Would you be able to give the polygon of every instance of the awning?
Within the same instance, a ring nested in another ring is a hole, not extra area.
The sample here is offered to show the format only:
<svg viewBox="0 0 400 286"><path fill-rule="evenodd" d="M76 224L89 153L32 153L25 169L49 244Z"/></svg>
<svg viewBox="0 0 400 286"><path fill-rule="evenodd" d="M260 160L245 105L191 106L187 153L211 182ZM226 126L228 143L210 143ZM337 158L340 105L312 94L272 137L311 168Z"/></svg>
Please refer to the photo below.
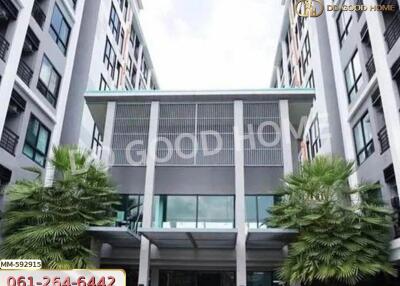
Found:
<svg viewBox="0 0 400 286"><path fill-rule="evenodd" d="M183 248L216 249L234 249L236 244L237 230L235 229L172 229L150 228L140 228L138 232L145 237L153 244L160 248Z"/></svg>
<svg viewBox="0 0 400 286"><path fill-rule="evenodd" d="M127 228L125 227L90 227L88 231L90 235L97 239L105 243L109 243L109 244L121 247L127 247L136 248L140 247L140 236L136 234Z"/></svg>
<svg viewBox="0 0 400 286"><path fill-rule="evenodd" d="M252 229L248 231L247 238L247 248L252 248L273 249L280 249L284 246L293 241L298 233L296 230L285 229L269 228L264 229Z"/></svg>

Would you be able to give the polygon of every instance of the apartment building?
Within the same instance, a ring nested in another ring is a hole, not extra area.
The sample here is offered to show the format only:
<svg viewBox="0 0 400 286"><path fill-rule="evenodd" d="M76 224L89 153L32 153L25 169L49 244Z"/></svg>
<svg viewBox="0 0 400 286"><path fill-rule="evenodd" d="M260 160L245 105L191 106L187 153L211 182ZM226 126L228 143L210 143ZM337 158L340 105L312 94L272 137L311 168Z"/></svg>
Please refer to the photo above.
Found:
<svg viewBox="0 0 400 286"><path fill-rule="evenodd" d="M102 149L102 135L91 117L84 100L84 93L88 90L98 90L103 91L112 90L157 89L158 85L151 60L141 28L139 18L139 11L143 8L141 0L102 0L100 1L85 1L82 22L71 82L73 83L69 92L67 107L67 111L64 122L61 143L66 144L75 144L87 149L92 149L94 153L100 156Z"/></svg>
<svg viewBox="0 0 400 286"><path fill-rule="evenodd" d="M276 60L275 72L271 82L272 86L287 87L301 87L315 85L316 98L306 128L303 140L304 152L299 155L301 159L312 158L317 154L339 154L324 147L325 141L319 138L330 138L331 144L340 144L345 158L355 162L356 167L350 183L354 185L361 182L379 183L382 187L376 196L397 212L397 219L394 223L393 260L400 261L400 209L398 188L400 172L400 99L399 95L400 85L400 16L398 0L382 1L332 1L338 5L345 3L362 5L393 4L397 6L396 12L358 11L325 11L320 17L302 17L294 14L296 1L284 1L286 14L289 19L284 22ZM322 126L320 114L328 118L327 123L334 122L335 132L327 133L327 126ZM301 76L301 71L307 64L312 70L312 81ZM299 38L301 26L308 27L304 41ZM287 51L288 46L294 54L299 53L299 61ZM317 104L320 99L331 103L325 105ZM331 93L326 93L327 89L320 88L326 84ZM315 114L318 114L319 121L315 121ZM311 61L308 60L307 54L311 55Z"/></svg>
<svg viewBox="0 0 400 286"><path fill-rule="evenodd" d="M0 0L0 7L0 123L0 183L2 187L10 182L23 178L32 178L32 173L23 170L22 167L38 167L44 171L47 163L46 159L52 147L59 144L76 51L83 10L83 0L44 0L40 1L26 0Z"/></svg>
<svg viewBox="0 0 400 286"><path fill-rule="evenodd" d="M265 224L267 209L280 199L275 195L283 176L293 171L299 149L299 142L290 131L290 124L297 130L302 116L308 115L314 94L313 90L272 89L260 91L171 91L89 92L86 96L88 107L100 131L104 136L103 145L113 152L103 152L103 160L110 165L110 172L122 197L115 226L90 228L92 239L92 250L98 254L96 263L103 268L125 268L128 278L127 285L208 285L258 285L262 286L279 285L272 271L280 265L284 256L284 247L295 235L297 231L267 228Z"/></svg>

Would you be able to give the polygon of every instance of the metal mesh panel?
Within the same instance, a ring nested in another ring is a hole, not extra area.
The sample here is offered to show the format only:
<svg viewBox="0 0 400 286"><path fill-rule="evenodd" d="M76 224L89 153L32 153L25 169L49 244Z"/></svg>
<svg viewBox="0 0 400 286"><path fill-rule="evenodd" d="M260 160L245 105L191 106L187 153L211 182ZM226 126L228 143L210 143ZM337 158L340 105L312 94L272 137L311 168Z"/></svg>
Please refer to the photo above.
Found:
<svg viewBox="0 0 400 286"><path fill-rule="evenodd" d="M280 120L279 104L275 101L270 103L244 103L244 108L243 112L244 120L244 133L245 137L244 144L244 151L245 165L250 166L282 166L283 163L281 143Z"/></svg>
<svg viewBox="0 0 400 286"><path fill-rule="evenodd" d="M234 161L233 128L233 104L223 104L212 103L208 104L160 104L159 132L158 135L159 140L157 148L157 165L233 165ZM223 148L218 152L211 152L218 147ZM222 142L220 147L217 143ZM222 140L216 139L221 138Z"/></svg>
<svg viewBox="0 0 400 286"><path fill-rule="evenodd" d="M130 165L127 159L126 150L129 149L131 159L138 165L145 165L145 160L143 155L147 152L148 139L150 112L151 104L134 104L120 103L122 104L117 104L115 118L114 127L112 148L115 155L115 165ZM137 142L134 144L131 142Z"/></svg>

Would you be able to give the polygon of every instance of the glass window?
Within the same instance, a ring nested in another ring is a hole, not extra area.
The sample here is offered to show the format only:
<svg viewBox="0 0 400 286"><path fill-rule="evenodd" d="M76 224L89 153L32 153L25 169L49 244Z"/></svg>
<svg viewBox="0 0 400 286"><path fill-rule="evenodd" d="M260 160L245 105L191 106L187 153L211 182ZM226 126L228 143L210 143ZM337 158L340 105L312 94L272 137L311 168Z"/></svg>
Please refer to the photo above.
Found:
<svg viewBox="0 0 400 286"><path fill-rule="evenodd" d="M250 195L245 197L246 203L246 222L249 228L267 228L266 221L269 216L268 210L272 206L278 201L278 197L273 195Z"/></svg>
<svg viewBox="0 0 400 286"><path fill-rule="evenodd" d="M310 145L309 143L310 150L309 154L311 155L311 159L315 158L315 157L318 153L321 147L321 140L320 133L319 120L318 115L317 115L309 129L309 135Z"/></svg>
<svg viewBox="0 0 400 286"><path fill-rule="evenodd" d="M315 88L315 84L313 72L312 71L306 85L307 88Z"/></svg>
<svg viewBox="0 0 400 286"><path fill-rule="evenodd" d="M115 207L117 212L116 215L117 217L115 223L117 227L126 226L130 229L136 229L141 226L142 221L143 201L143 195L135 195L121 194L121 204Z"/></svg>
<svg viewBox="0 0 400 286"><path fill-rule="evenodd" d="M109 20L109 25L116 41L118 44L119 40L119 37L120 33L121 23L115 8L113 4L112 3Z"/></svg>
<svg viewBox="0 0 400 286"><path fill-rule="evenodd" d="M57 5L55 5L54 8L50 26L50 28L49 32L51 36L58 46L63 53L64 54L66 53L70 35L71 28Z"/></svg>
<svg viewBox="0 0 400 286"><path fill-rule="evenodd" d="M38 89L46 98L52 105L52 106L56 106L61 78L59 74L46 56L44 55L42 62L39 78L37 86Z"/></svg>
<svg viewBox="0 0 400 286"><path fill-rule="evenodd" d="M273 273L271 272L247 272L247 285L250 286L273 286Z"/></svg>
<svg viewBox="0 0 400 286"><path fill-rule="evenodd" d="M234 228L234 201L233 197L225 196L199 196L198 201L198 228Z"/></svg>
<svg viewBox="0 0 400 286"><path fill-rule="evenodd" d="M110 89L104 77L103 76L102 74L100 77L100 79L99 90L102 91L110 90Z"/></svg>
<svg viewBox="0 0 400 286"><path fill-rule="evenodd" d="M341 11L336 21L337 28L339 37L340 45L342 45L344 40L346 39L349 33L350 28L352 23L352 18L351 13Z"/></svg>
<svg viewBox="0 0 400 286"><path fill-rule="evenodd" d="M163 227L182 228L196 228L196 196L168 196L167 199L165 219L163 223Z"/></svg>
<svg viewBox="0 0 400 286"><path fill-rule="evenodd" d="M114 78L116 62L116 55L114 50L112 47L111 43L107 37L106 41L105 50L104 54L103 61L105 64L107 69L110 73L112 78Z"/></svg>
<svg viewBox="0 0 400 286"><path fill-rule="evenodd" d="M95 154L101 156L102 152L102 135L99 130L96 124L94 124L92 139L91 148Z"/></svg>
<svg viewBox="0 0 400 286"><path fill-rule="evenodd" d="M30 121L29 121L23 150L23 154L24 154L31 159L41 166L44 167L46 159L50 137L50 132L35 116L31 115Z"/></svg>
<svg viewBox="0 0 400 286"><path fill-rule="evenodd" d="M358 122L353 129L353 133L354 137L356 153L358 165L361 165L368 157L374 153L374 147L372 135L372 130L370 118L367 112Z"/></svg>
<svg viewBox="0 0 400 286"><path fill-rule="evenodd" d="M153 218L153 226L163 228L234 228L234 196L168 196L162 195L154 197Z"/></svg>
<svg viewBox="0 0 400 286"><path fill-rule="evenodd" d="M307 32L301 52L302 65L303 69L303 75L305 74L310 63L311 54L311 50L309 34Z"/></svg>
<svg viewBox="0 0 400 286"><path fill-rule="evenodd" d="M347 88L349 102L352 102L355 98L359 90L362 83L362 73L361 66L359 58L358 51L356 51L352 57L350 61L346 67L344 72Z"/></svg>

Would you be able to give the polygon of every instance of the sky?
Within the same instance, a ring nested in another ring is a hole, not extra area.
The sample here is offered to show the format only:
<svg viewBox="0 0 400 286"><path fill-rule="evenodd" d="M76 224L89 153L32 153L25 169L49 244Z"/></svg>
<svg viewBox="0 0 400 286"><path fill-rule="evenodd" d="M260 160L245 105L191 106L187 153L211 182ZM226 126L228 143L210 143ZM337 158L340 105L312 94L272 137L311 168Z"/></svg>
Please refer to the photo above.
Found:
<svg viewBox="0 0 400 286"><path fill-rule="evenodd" d="M142 26L150 52L161 89L195 90L200 89L241 89L264 88L269 86L274 57L282 18L282 11L281 0L142 0L144 8L140 13Z"/></svg>

